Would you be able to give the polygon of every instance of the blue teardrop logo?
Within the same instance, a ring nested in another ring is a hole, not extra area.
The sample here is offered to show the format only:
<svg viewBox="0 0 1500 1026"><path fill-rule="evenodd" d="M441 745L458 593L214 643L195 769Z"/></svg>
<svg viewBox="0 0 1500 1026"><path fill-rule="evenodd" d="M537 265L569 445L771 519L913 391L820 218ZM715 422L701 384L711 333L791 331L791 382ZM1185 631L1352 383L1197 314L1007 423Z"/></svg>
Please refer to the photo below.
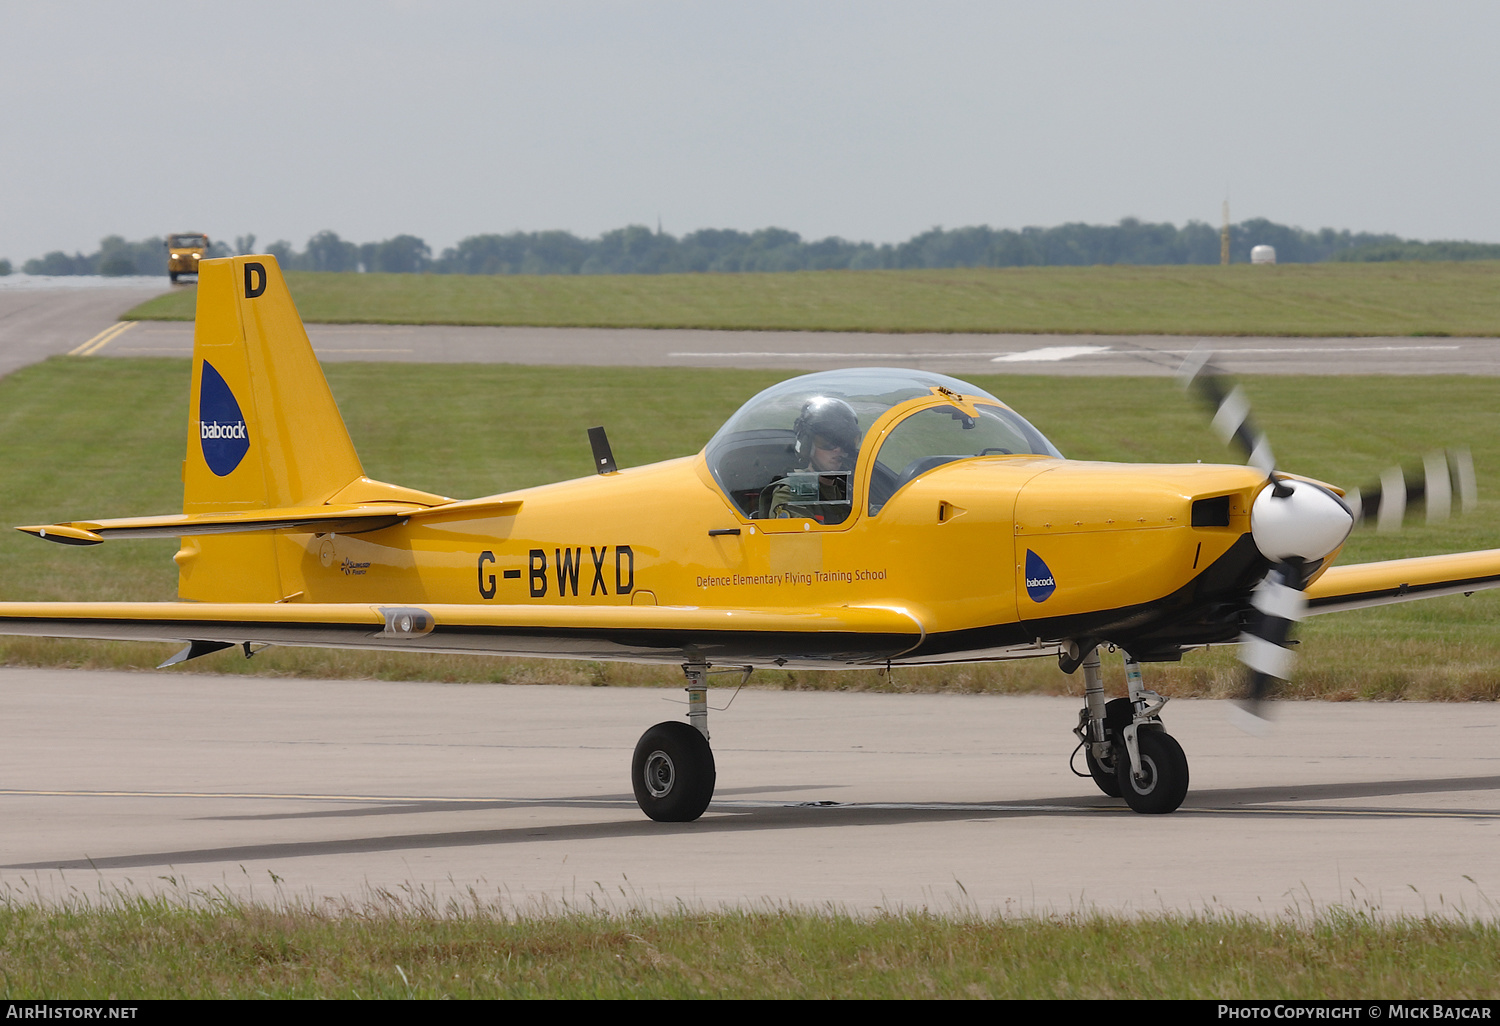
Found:
<svg viewBox="0 0 1500 1026"><path fill-rule="evenodd" d="M216 476L224 477L234 471L244 459L249 447L248 431L239 405L225 380L208 362L203 361L200 388L200 444L205 461Z"/></svg>
<svg viewBox="0 0 1500 1026"><path fill-rule="evenodd" d="M1025 569L1025 582L1027 593L1034 602L1041 603L1051 596L1056 588L1056 583L1050 570L1042 559L1034 552L1028 549L1026 554Z"/></svg>

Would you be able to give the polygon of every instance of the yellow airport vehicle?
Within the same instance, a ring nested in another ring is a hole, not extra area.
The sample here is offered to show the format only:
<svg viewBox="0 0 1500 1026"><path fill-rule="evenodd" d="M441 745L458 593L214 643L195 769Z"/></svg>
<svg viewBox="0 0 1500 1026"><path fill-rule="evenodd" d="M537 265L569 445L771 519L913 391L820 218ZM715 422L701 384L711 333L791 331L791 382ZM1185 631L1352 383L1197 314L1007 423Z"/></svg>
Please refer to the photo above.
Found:
<svg viewBox="0 0 1500 1026"><path fill-rule="evenodd" d="M168 251L168 271L171 282L175 284L181 275L188 274L196 276L199 272L199 263L205 257L210 244L208 237L201 233L174 233L166 237L165 244Z"/></svg>
<svg viewBox="0 0 1500 1026"><path fill-rule="evenodd" d="M1209 643L1242 643L1251 709L1288 670L1288 633L1302 615L1500 586L1500 549L1343 567L1331 565L1362 512L1389 525L1417 492L1397 476L1358 496L1277 469L1241 398L1204 364L1188 370L1215 407L1215 426L1251 453L1251 465L1127 465L1070 460L1001 400L950 376L912 370L862 369L802 375L749 398L696 456L635 468L617 468L602 428L590 430L597 473L587 478L465 501L371 480L364 472L273 257L244 256L201 263L181 514L20 527L41 539L80 546L133 537L178 536L179 602L0 603L0 633L181 642L186 647L166 665L234 646L295 645L658 662L684 666L689 702L685 720L656 724L639 739L630 776L639 805L654 820L691 821L706 809L716 784L705 701L711 668L903 666L1050 656L1067 672L1084 671L1086 696L1075 730L1088 771L1100 788L1143 813L1173 812L1188 792L1188 761L1160 720L1165 699L1145 688L1139 667ZM1472 469L1462 452L1429 460L1421 490L1430 517L1473 499ZM1129 695L1105 702L1098 646L1125 650Z"/></svg>

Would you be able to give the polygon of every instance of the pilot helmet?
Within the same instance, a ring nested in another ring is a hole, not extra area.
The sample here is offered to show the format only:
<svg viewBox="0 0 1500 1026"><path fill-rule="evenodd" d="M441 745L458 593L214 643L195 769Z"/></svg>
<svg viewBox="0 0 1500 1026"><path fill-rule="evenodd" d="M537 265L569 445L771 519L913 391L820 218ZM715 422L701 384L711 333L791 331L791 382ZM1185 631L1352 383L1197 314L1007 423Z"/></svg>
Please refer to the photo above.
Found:
<svg viewBox="0 0 1500 1026"><path fill-rule="evenodd" d="M815 396L805 402L794 425L796 439L795 449L798 456L806 460L811 460L815 438L821 440L826 448L836 446L843 451L843 469L852 469L858 452L860 434L857 415L851 406L842 399L829 396Z"/></svg>

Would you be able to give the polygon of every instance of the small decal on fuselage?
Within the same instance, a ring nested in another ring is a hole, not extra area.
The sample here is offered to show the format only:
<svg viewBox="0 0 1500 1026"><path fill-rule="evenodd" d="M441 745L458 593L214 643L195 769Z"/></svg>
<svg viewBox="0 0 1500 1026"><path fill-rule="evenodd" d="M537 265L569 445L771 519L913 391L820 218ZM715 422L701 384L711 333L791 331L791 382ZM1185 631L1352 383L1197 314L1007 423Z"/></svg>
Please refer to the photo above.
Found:
<svg viewBox="0 0 1500 1026"><path fill-rule="evenodd" d="M1039 603L1046 601L1056 589L1056 583L1053 574L1042 559L1029 548L1026 553L1025 570L1025 587L1032 601Z"/></svg>

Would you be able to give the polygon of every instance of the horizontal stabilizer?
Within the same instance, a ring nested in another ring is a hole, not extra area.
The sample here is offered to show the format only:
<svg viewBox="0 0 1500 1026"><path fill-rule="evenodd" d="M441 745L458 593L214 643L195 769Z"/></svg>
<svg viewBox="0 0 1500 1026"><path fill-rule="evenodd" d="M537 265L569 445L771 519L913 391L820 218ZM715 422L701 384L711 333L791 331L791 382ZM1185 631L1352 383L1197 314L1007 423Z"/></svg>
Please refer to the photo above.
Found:
<svg viewBox="0 0 1500 1026"><path fill-rule="evenodd" d="M473 500L432 506L395 502L380 502L210 513L179 514L17 527L21 531L58 543L79 545L98 544L111 538L185 537L221 534L239 534L281 530L349 534L379 530L413 518L447 515L462 516L511 516L522 506L518 500Z"/></svg>

